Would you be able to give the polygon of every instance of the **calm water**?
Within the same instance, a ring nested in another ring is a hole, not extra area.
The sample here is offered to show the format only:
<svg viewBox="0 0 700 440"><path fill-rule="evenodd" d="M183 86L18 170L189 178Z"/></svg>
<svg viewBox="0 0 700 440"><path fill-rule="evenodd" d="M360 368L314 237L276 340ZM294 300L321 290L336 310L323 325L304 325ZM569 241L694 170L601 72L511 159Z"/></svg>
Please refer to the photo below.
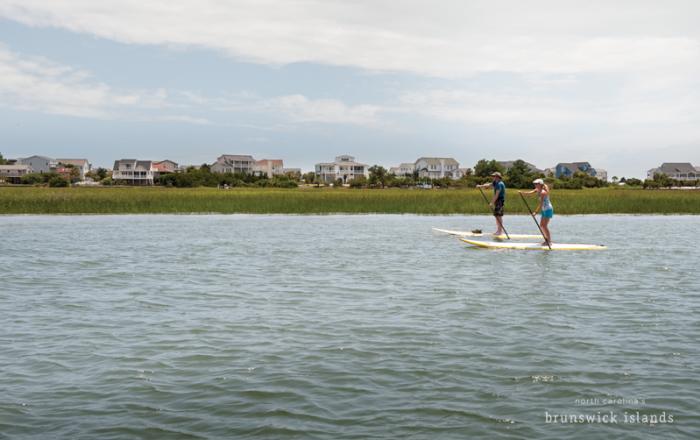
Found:
<svg viewBox="0 0 700 440"><path fill-rule="evenodd" d="M452 237L431 233L431 227L492 230L490 217L348 216L1 216L0 287L0 438L325 438L515 438L667 438L700 438L700 282L698 278L700 217L557 216L552 224L555 241L608 244L604 252L557 252L473 250ZM552 420L553 415L610 416L618 419L563 425ZM534 233L531 218L508 218L509 232Z"/></svg>

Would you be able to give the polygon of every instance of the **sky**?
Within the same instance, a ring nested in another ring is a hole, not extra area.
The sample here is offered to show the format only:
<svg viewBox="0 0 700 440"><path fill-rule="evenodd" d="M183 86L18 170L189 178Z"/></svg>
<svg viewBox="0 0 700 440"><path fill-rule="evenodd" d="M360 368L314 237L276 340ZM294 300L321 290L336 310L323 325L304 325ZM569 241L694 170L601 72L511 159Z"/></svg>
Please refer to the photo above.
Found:
<svg viewBox="0 0 700 440"><path fill-rule="evenodd" d="M340 154L352 154L360 162L390 167L425 156L455 157L462 167L472 167L480 158L510 160L521 158L545 169L559 162L587 161L614 176L641 177L662 162L690 162L700 167L700 6L696 0L586 0L353 0L0 0L0 153L9 158L38 154L61 158L88 158L94 165L110 167L119 158L170 159L182 164L212 163L221 154L251 154L257 159L283 159L286 166L312 170L315 163L330 161Z"/></svg>

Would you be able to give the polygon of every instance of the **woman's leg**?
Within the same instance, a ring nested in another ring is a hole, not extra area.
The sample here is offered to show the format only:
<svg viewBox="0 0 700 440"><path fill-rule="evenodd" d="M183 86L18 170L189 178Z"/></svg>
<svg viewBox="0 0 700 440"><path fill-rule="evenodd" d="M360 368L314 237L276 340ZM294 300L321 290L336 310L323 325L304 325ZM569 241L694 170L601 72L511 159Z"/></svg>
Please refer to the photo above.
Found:
<svg viewBox="0 0 700 440"><path fill-rule="evenodd" d="M547 241L550 243L552 242L551 237L550 231L549 230L548 225L550 221L550 218L542 218L541 221L541 227L543 231Z"/></svg>

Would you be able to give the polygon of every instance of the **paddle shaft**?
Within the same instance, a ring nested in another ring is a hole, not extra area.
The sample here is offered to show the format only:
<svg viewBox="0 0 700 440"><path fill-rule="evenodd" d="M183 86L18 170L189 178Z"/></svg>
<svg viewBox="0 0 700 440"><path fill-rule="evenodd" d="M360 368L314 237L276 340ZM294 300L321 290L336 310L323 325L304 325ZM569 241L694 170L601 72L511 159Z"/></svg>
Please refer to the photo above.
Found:
<svg viewBox="0 0 700 440"><path fill-rule="evenodd" d="M490 203L488 199L484 193L482 188L480 186L479 189L485 201L489 207L491 209L492 213L503 230L508 240L509 239L510 241L510 237L508 233L503 224L502 217L499 221L498 217L495 212L495 208L492 208Z"/></svg>
<svg viewBox="0 0 700 440"><path fill-rule="evenodd" d="M521 197L537 226L541 234L550 250L552 249L551 245L548 239L543 232L543 231L533 212L530 207L523 195L522 193L519 193Z"/></svg>

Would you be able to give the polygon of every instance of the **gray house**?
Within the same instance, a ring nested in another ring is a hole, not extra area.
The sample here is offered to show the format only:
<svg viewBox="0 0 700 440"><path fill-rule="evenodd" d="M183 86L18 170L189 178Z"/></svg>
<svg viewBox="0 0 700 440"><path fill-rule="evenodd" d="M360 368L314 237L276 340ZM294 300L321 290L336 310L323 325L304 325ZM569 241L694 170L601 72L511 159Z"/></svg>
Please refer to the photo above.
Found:
<svg viewBox="0 0 700 440"><path fill-rule="evenodd" d="M690 163L664 163L659 167L651 169L647 172L647 178L652 179L655 174L664 174L672 179L679 180L695 180L700 178L700 174L697 169Z"/></svg>
<svg viewBox="0 0 700 440"><path fill-rule="evenodd" d="M56 168L57 164L56 160L43 156L35 155L25 158L20 158L17 162L18 164L27 165L32 169L32 172L39 173L47 173L51 172L53 168Z"/></svg>

